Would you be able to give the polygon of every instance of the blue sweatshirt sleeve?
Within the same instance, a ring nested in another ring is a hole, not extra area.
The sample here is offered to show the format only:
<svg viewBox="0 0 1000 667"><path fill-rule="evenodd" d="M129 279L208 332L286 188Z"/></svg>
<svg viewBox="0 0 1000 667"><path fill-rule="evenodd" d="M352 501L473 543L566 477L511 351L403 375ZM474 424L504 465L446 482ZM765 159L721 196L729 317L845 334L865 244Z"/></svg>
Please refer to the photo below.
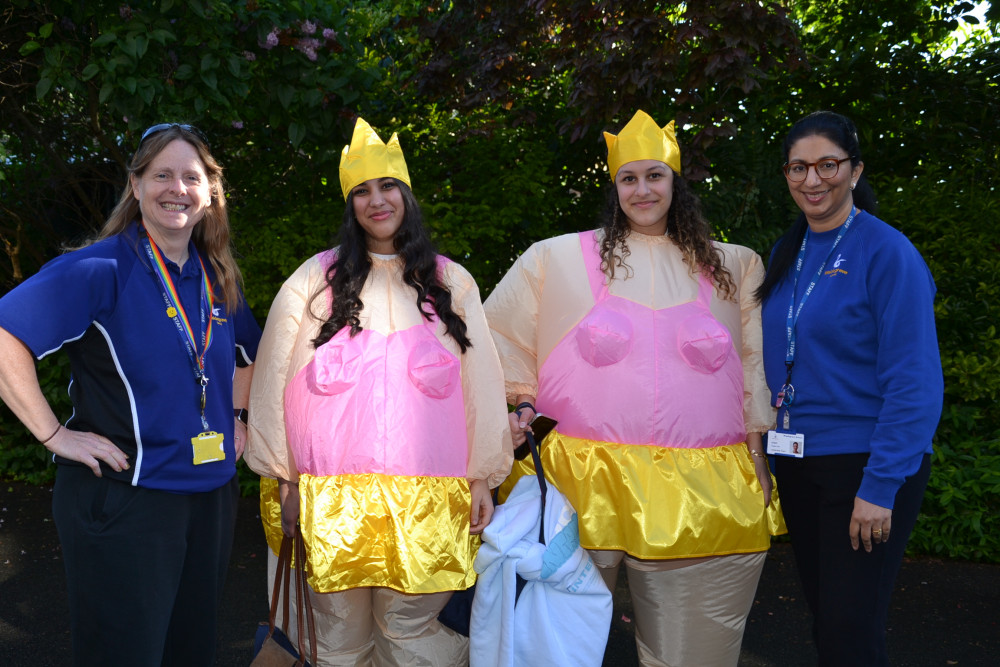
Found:
<svg viewBox="0 0 1000 667"><path fill-rule="evenodd" d="M869 296L878 342L876 374L882 399L882 404L871 440L869 460L857 495L864 500L891 509L897 492L907 477L917 472L924 454L931 451L931 442L941 414L943 397L943 378L935 324L933 304L936 288L929 270L916 248L898 231L885 225L883 234L869 240L871 245L866 248Z"/></svg>

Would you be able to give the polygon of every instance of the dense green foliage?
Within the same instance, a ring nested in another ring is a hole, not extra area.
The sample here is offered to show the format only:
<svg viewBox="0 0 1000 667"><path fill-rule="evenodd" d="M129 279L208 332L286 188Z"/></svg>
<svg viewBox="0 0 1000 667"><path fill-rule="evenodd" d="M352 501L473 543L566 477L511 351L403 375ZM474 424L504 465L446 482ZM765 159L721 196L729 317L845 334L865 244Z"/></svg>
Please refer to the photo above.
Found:
<svg viewBox="0 0 1000 667"><path fill-rule="evenodd" d="M126 160L144 127L166 120L195 123L205 131L226 169L233 224L248 300L262 321L283 278L310 255L332 244L343 209L336 164L355 117L361 114L383 134L399 131L416 192L438 247L470 269L486 295L520 251L536 239L592 227L605 199L603 130L616 131L637 107L662 120L677 118L686 176L696 184L719 236L765 254L792 217L793 206L779 169L781 136L796 118L821 107L849 114L859 126L866 173L880 197L881 216L904 231L923 252L938 282L937 316L946 381L946 409L938 432L931 484L911 547L925 553L1000 561L997 496L1000 489L1000 372L998 234L995 230L1000 136L1000 67L996 31L1000 3L988 10L991 21L959 45L954 30L973 31L972 3L960 1L838 2L688 2L553 0L439 2L316 0L162 0L146 3L13 0L0 14L0 273L0 292L14 286L56 253L61 243L77 241L97 230L120 191ZM52 475L47 454L0 404L0 474L40 482ZM38 364L44 390L60 418L68 416L65 360L55 354ZM254 477L244 471L245 491L253 487Z"/></svg>

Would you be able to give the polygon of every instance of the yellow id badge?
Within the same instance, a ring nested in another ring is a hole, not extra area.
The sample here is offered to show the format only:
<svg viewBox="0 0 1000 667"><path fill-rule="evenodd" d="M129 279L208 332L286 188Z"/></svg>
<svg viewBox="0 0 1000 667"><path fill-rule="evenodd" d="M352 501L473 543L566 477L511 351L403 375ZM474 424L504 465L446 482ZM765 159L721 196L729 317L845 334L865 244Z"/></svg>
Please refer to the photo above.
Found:
<svg viewBox="0 0 1000 667"><path fill-rule="evenodd" d="M193 464L198 465L210 462L222 461L225 460L225 453L223 443L224 435L213 431L206 431L191 439L193 450Z"/></svg>

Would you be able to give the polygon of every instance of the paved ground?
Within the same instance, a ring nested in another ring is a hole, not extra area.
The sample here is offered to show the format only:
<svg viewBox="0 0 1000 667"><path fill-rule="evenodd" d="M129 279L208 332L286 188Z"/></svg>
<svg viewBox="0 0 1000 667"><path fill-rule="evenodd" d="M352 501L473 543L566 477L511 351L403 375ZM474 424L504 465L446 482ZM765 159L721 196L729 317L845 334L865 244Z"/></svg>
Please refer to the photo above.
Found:
<svg viewBox="0 0 1000 667"><path fill-rule="evenodd" d="M917 558L904 562L889 620L889 649L894 665L971 667L1000 664L1000 566ZM63 567L50 509L51 493L48 489L0 481L0 667L69 665L68 617L65 607ZM778 542L769 554L745 637L740 665L747 667L796 667L816 664L816 656L810 640L808 611L801 597L789 546ZM219 666L246 666L250 661L251 641L257 622L266 618L265 566L266 553L254 499L242 500L219 640ZM615 614L605 667L632 667L637 664L624 582L616 592Z"/></svg>

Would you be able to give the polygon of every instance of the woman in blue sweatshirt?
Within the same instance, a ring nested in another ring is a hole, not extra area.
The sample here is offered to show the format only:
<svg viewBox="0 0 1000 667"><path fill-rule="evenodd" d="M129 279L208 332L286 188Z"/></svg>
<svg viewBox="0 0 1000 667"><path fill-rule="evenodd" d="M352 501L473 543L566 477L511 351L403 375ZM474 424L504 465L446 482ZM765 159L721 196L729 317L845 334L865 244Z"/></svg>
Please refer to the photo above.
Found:
<svg viewBox="0 0 1000 667"><path fill-rule="evenodd" d="M831 112L815 112L796 123L784 141L784 170L791 195L802 213L774 248L766 277L758 292L762 305L765 373L778 414L777 428L768 437L768 452L776 455L775 470L798 568L814 620L813 632L821 665L887 665L885 626L891 592L929 477L932 438L941 414L943 383L933 312L934 281L920 254L903 234L875 217L875 196L864 177L856 129L849 119Z"/></svg>

